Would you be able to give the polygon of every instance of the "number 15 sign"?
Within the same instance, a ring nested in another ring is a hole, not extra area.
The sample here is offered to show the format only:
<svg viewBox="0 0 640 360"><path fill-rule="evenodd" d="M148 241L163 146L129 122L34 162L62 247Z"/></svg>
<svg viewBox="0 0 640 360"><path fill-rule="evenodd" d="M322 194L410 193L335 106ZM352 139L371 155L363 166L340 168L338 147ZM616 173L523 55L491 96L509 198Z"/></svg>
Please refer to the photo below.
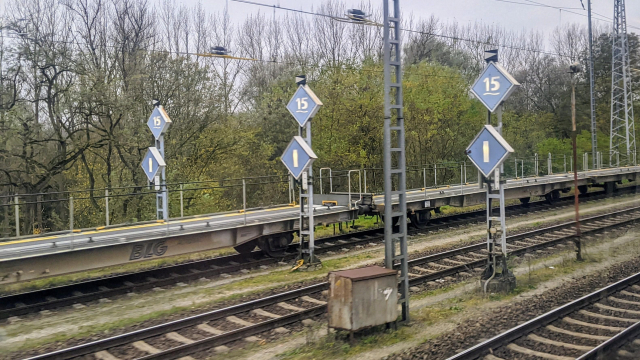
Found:
<svg viewBox="0 0 640 360"><path fill-rule="evenodd" d="M315 94L307 85L300 85L287 106L287 108L302 128L307 122L310 119L316 114L319 109L319 107L323 105L319 98Z"/></svg>
<svg viewBox="0 0 640 360"><path fill-rule="evenodd" d="M483 72L473 85L471 89L475 96L486 106L489 111L494 112L500 103L506 100L514 89L520 85L503 67L496 63L490 62Z"/></svg>

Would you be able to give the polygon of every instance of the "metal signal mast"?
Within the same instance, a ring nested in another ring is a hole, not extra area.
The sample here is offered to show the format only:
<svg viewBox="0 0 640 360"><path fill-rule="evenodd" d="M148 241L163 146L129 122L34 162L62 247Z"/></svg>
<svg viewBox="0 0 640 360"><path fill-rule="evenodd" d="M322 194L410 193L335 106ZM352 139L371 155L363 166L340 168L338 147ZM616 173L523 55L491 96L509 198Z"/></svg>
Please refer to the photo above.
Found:
<svg viewBox="0 0 640 360"><path fill-rule="evenodd" d="M610 165L617 164L620 154L626 155L627 164L636 164L636 148L634 119L632 101L630 64L629 55L629 46L626 19L625 0L614 0L614 8L612 42L612 79L610 145Z"/></svg>

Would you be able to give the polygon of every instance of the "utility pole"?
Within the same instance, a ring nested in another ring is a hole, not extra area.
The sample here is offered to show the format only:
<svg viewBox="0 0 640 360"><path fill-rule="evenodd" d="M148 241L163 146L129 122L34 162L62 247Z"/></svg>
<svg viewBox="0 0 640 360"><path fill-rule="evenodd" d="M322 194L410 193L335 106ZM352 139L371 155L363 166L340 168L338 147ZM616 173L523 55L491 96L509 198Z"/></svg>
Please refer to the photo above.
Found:
<svg viewBox="0 0 640 360"><path fill-rule="evenodd" d="M595 110L595 105L594 88L595 84L594 76L593 53L592 19L591 0L587 0L588 14L588 28L589 50L589 65L590 87L590 95L591 117L591 129L592 151L592 155L593 169L597 168L597 133Z"/></svg>
<svg viewBox="0 0 640 360"><path fill-rule="evenodd" d="M406 189L405 134L403 111L402 83L400 9L399 0L383 0L384 24L384 135L384 228L385 250L385 267L392 270L397 261L400 266L400 273L399 302L402 308L402 322L409 322L409 288L407 232ZM397 197L398 201L397 208L391 205L393 197ZM398 189L392 189L395 182ZM400 253L395 253L398 248Z"/></svg>
<svg viewBox="0 0 640 360"><path fill-rule="evenodd" d="M577 149L576 140L577 136L576 119L576 112L575 107L576 103L575 98L575 74L581 71L580 63L575 63L570 66L571 82L572 89L571 100L572 131L572 133L573 164L577 164ZM578 178L578 173L577 166L573 166L574 178L574 200L575 216L576 238L574 241L576 248L576 257L578 261L582 261L581 246L581 236L579 212L579 201Z"/></svg>
<svg viewBox="0 0 640 360"><path fill-rule="evenodd" d="M626 19L625 0L614 0L614 10L612 40L612 71L610 137L610 166L614 163L621 153L626 154L627 165L635 164L636 143L635 138L635 130L632 99L631 84L631 72L629 56L629 46L627 32Z"/></svg>

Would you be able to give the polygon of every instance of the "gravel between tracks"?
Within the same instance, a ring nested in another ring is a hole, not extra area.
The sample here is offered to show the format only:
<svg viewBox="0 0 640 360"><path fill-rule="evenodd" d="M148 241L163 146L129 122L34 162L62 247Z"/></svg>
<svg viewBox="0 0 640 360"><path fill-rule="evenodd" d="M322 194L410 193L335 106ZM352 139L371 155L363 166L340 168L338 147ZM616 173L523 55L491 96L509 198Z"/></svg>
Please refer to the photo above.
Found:
<svg viewBox="0 0 640 360"><path fill-rule="evenodd" d="M460 322L454 330L439 334L437 337L409 350L404 350L402 353L384 357L391 360L420 360L424 359L435 360L444 359L456 353L553 309L603 287L640 271L640 257L636 255L632 259L619 263L612 264L601 271L591 271L587 274L574 274L572 280L565 279L561 282L562 286L556 282L555 287L529 297L518 296L514 301L492 309L481 315ZM638 232L630 236L638 237Z"/></svg>

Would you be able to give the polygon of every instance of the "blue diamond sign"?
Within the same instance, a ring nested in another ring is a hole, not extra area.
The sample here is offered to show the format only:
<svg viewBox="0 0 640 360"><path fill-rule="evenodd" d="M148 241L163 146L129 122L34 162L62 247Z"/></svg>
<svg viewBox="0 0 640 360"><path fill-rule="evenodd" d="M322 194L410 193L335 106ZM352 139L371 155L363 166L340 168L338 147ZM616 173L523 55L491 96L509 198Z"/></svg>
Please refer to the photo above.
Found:
<svg viewBox="0 0 640 360"><path fill-rule="evenodd" d="M300 85L291 99L287 106L287 108L301 127L305 125L317 112L323 104L311 89L306 85Z"/></svg>
<svg viewBox="0 0 640 360"><path fill-rule="evenodd" d="M172 122L166 112L162 106L157 106L153 111L147 123L148 126L156 139L159 139L161 135L165 133Z"/></svg>
<svg viewBox="0 0 640 360"><path fill-rule="evenodd" d="M158 171L165 167L166 164L160 153L156 147L150 147L147 152L143 160L141 165L149 181L153 181Z"/></svg>
<svg viewBox="0 0 640 360"><path fill-rule="evenodd" d="M302 137L298 136L294 136L294 137L285 150L281 158L281 160L295 179L298 179L303 172L317 157L313 151Z"/></svg>
<svg viewBox="0 0 640 360"><path fill-rule="evenodd" d="M471 90L478 99L486 106L489 111L494 112L500 103L506 100L514 89L520 85L503 67L496 63L490 62L483 72L473 85Z"/></svg>
<svg viewBox="0 0 640 360"><path fill-rule="evenodd" d="M469 158L485 177L489 177L498 166L503 163L507 156L515 151L511 147L492 125L485 125L484 127L474 139L465 151Z"/></svg>

